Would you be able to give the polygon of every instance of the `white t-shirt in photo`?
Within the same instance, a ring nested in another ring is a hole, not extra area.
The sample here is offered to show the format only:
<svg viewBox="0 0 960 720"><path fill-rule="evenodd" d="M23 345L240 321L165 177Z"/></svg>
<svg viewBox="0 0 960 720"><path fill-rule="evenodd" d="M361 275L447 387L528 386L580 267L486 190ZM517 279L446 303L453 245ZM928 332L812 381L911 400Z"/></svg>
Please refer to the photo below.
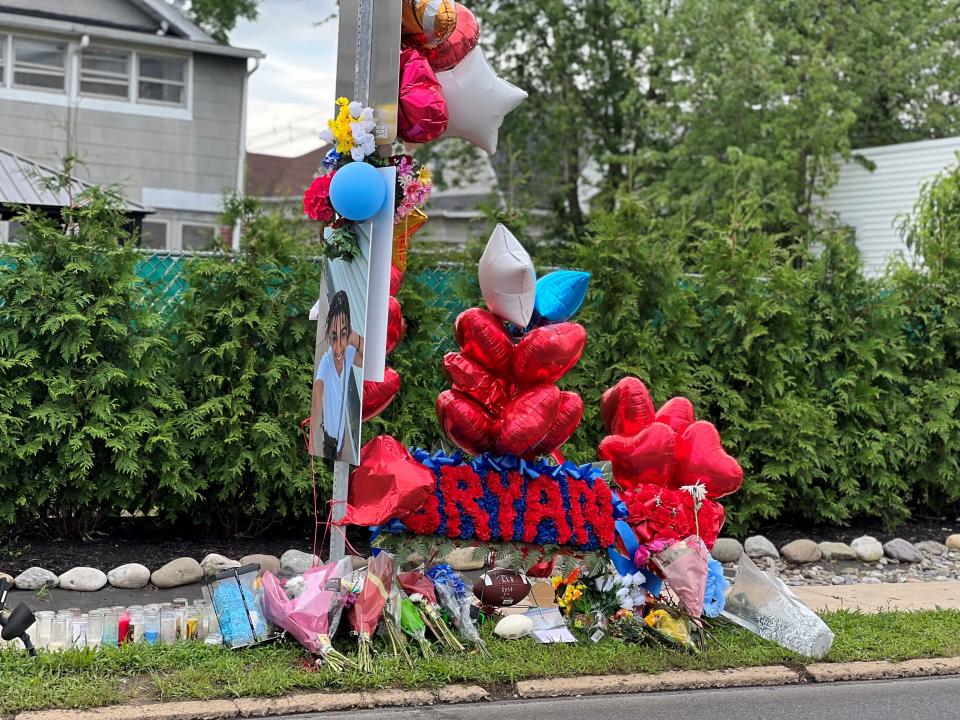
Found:
<svg viewBox="0 0 960 720"><path fill-rule="evenodd" d="M328 349L321 359L314 380L323 380L323 427L326 434L337 439L337 453L342 450L346 420L346 387L349 381L349 374L353 366L357 350L353 345L348 345L344 353L343 373L337 373L336 366L333 358L332 349Z"/></svg>

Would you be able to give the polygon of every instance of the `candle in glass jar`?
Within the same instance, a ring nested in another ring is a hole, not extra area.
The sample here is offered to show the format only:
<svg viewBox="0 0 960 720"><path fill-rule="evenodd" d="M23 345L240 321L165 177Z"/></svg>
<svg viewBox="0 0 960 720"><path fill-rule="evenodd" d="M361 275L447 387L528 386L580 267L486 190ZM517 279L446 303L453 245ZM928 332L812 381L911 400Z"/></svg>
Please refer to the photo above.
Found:
<svg viewBox="0 0 960 720"><path fill-rule="evenodd" d="M52 624L55 614L53 611L39 611L35 613L37 620L37 640L35 644L38 649L47 649L51 639L52 631Z"/></svg>
<svg viewBox="0 0 960 720"><path fill-rule="evenodd" d="M52 652L59 652L64 650L67 645L67 617L61 613L57 613L52 620L52 626L50 640L46 648Z"/></svg>
<svg viewBox="0 0 960 720"><path fill-rule="evenodd" d="M116 608L111 608L103 613L103 625L101 641L103 647L117 647L119 640L118 634L119 628L119 619L120 615Z"/></svg>
<svg viewBox="0 0 960 720"><path fill-rule="evenodd" d="M86 643L88 648L96 649L101 647L103 628L103 622L104 614L103 610L96 609L90 612L87 617Z"/></svg>
<svg viewBox="0 0 960 720"><path fill-rule="evenodd" d="M130 616L128 611L125 608L120 614L118 618L118 644L122 645L127 643L129 641L130 627Z"/></svg>
<svg viewBox="0 0 960 720"><path fill-rule="evenodd" d="M177 613L173 610L162 610L160 622L160 642L164 644L172 644L176 642L177 638Z"/></svg>
<svg viewBox="0 0 960 720"><path fill-rule="evenodd" d="M144 610L144 639L147 643L152 645L157 643L160 638L160 609L156 606L147 606Z"/></svg>

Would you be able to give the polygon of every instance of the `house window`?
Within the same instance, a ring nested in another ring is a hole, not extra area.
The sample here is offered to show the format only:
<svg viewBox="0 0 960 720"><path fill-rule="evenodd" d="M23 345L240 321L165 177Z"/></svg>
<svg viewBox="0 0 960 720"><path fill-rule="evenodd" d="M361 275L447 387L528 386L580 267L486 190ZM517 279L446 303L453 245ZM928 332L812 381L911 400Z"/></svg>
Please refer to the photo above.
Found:
<svg viewBox="0 0 960 720"><path fill-rule="evenodd" d="M13 40L13 82L15 86L63 92L65 88L66 68L66 42L17 37Z"/></svg>
<svg viewBox="0 0 960 720"><path fill-rule="evenodd" d="M185 106L186 88L186 72L187 64L186 59L140 53L138 58L139 72L138 99L142 102L181 106Z"/></svg>
<svg viewBox="0 0 960 720"><path fill-rule="evenodd" d="M4 87L6 83L7 52L8 36L0 32L0 87Z"/></svg>
<svg viewBox="0 0 960 720"><path fill-rule="evenodd" d="M217 230L216 225L209 225L189 223L181 223L181 248L184 250L209 250L215 239Z"/></svg>
<svg viewBox="0 0 960 720"><path fill-rule="evenodd" d="M82 95L127 99L129 94L131 53L109 48L92 47L82 51L80 67L80 91Z"/></svg>
<svg viewBox="0 0 960 720"><path fill-rule="evenodd" d="M167 245L168 223L156 221L143 221L139 242L139 246L143 248L154 249L166 249Z"/></svg>

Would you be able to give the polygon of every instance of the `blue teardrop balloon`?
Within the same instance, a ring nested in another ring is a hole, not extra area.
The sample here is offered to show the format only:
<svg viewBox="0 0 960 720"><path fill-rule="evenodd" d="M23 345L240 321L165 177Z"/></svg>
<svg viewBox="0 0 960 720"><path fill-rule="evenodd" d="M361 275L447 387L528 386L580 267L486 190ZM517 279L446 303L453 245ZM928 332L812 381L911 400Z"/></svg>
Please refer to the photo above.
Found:
<svg viewBox="0 0 960 720"><path fill-rule="evenodd" d="M551 322L559 322L568 320L579 310L585 300L590 276L589 272L566 270L557 270L544 275L537 281L535 299L535 312L543 318Z"/></svg>

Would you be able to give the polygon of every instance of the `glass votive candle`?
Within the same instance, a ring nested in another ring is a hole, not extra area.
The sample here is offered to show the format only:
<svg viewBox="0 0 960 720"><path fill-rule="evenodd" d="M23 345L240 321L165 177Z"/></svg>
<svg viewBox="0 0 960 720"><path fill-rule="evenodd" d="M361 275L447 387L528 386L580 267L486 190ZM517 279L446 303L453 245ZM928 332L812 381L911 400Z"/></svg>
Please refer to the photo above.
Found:
<svg viewBox="0 0 960 720"><path fill-rule="evenodd" d="M185 626L186 630L184 634L185 639L191 640L195 640L199 639L199 629L201 613L194 607L184 609L185 617Z"/></svg>
<svg viewBox="0 0 960 720"><path fill-rule="evenodd" d="M82 649L86 647L86 638L88 619L88 614L81 613L78 615L74 615L72 622L71 633L72 647L76 649Z"/></svg>
<svg viewBox="0 0 960 720"><path fill-rule="evenodd" d="M120 613L118 619L118 644L122 645L128 642L130 638L130 613L124 608Z"/></svg>
<svg viewBox="0 0 960 720"><path fill-rule="evenodd" d="M98 649L101 645L102 641L104 612L103 610L97 609L89 612L87 617L86 640L86 644L88 648Z"/></svg>
<svg viewBox="0 0 960 720"><path fill-rule="evenodd" d="M153 606L148 606L144 608L144 639L147 643L152 645L157 643L160 638L160 611L159 607Z"/></svg>
<svg viewBox="0 0 960 720"><path fill-rule="evenodd" d="M67 646L67 616L58 612L52 619L52 626L50 640L46 648L53 652L59 652L65 650Z"/></svg>
<svg viewBox="0 0 960 720"><path fill-rule="evenodd" d="M144 609L141 607L132 607L129 609L130 623L130 631L129 636L132 642L140 642L144 640L145 630L145 622Z"/></svg>
<svg viewBox="0 0 960 720"><path fill-rule="evenodd" d="M103 619L103 626L101 638L102 647L117 647L119 642L119 637L118 635L120 614L116 608L110 608L104 612Z"/></svg>
<svg viewBox="0 0 960 720"><path fill-rule="evenodd" d="M37 630L35 645L38 649L47 649L51 639L52 629L52 624L55 614L53 611L39 611L35 613Z"/></svg>
<svg viewBox="0 0 960 720"><path fill-rule="evenodd" d="M176 642L177 638L177 612L172 610L161 610L160 631L160 642L164 644L172 644Z"/></svg>

